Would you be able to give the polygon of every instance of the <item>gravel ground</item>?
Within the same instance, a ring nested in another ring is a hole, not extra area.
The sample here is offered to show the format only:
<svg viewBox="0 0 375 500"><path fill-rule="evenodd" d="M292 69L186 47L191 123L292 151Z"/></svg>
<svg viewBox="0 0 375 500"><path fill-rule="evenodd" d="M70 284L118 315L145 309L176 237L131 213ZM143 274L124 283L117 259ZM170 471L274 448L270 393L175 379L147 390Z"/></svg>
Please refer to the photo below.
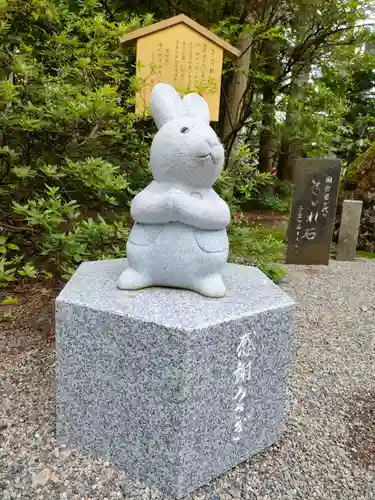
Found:
<svg viewBox="0 0 375 500"><path fill-rule="evenodd" d="M283 287L299 301L294 348L294 363L290 383L290 405L286 428L279 442L261 454L242 464L189 496L189 500L223 500L235 498L256 499L370 499L375 498L375 384L374 376L375 356L373 336L375 331L375 262L362 260L355 263L331 263L330 268L290 266L287 280ZM54 346L46 343L35 332L29 331L16 335L0 331L0 499L84 499L88 500L120 498L133 499L168 499L165 495L110 468L109 464L59 446L54 439Z"/></svg>

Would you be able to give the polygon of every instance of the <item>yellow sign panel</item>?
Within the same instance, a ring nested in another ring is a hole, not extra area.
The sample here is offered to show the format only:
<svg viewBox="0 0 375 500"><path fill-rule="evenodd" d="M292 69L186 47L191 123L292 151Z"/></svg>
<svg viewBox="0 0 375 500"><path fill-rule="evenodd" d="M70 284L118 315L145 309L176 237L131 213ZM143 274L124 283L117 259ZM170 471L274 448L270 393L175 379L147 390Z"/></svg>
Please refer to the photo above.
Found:
<svg viewBox="0 0 375 500"><path fill-rule="evenodd" d="M181 14L149 26L141 28L123 36L121 41L124 45L137 41L137 75L139 82L139 90L136 96L136 113L144 113L148 106L152 89L155 84L161 82L171 84L182 94L193 92L198 93L207 100L210 110L210 118L213 122L218 120L219 114L220 92L223 54L234 59L240 57L240 51L187 16Z"/></svg>
<svg viewBox="0 0 375 500"><path fill-rule="evenodd" d="M149 104L151 92L156 83L161 82L171 84L182 94L196 92L203 96L210 107L210 117L211 121L217 121L219 116L220 91L223 53L222 48L218 46L188 26L181 23L164 30L153 33L137 40L137 76L139 80L140 90L136 96L136 113L143 113Z"/></svg>

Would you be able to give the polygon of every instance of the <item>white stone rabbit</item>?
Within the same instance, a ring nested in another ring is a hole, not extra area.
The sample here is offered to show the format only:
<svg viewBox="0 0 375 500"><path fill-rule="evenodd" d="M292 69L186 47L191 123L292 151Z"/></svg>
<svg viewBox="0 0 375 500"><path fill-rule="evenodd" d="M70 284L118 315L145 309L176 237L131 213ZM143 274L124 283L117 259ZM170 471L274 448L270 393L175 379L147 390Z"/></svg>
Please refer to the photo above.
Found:
<svg viewBox="0 0 375 500"><path fill-rule="evenodd" d="M189 289L208 297L222 297L226 294L221 272L227 261L229 245L226 229L230 220L230 212L227 205L211 187L218 178L224 164L224 149L214 131L209 125L209 108L204 99L196 94L190 94L181 99L174 87L160 82L153 89L150 102L153 117L159 130L154 138L151 148L150 159L154 181L136 196L131 205L131 215L135 222L127 244L128 267L123 271L118 280L118 288L132 290L153 286L165 286Z"/></svg>

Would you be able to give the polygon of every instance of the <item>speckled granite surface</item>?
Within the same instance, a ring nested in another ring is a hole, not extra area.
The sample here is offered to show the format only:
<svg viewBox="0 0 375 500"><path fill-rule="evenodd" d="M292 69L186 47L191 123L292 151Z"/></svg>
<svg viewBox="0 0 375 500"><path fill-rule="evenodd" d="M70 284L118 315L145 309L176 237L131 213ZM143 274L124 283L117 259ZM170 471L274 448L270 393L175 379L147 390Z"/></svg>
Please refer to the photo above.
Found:
<svg viewBox="0 0 375 500"><path fill-rule="evenodd" d="M228 295L222 299L209 299L188 291L155 288L136 292L127 292L116 289L116 281L125 263L121 260L84 263L59 296L56 305L57 365L57 436L59 440L81 448L94 455L100 456L129 473L141 478L179 498L276 441L279 433L286 397L286 378L289 361L293 311L293 301L256 268L227 264L224 275Z"/></svg>

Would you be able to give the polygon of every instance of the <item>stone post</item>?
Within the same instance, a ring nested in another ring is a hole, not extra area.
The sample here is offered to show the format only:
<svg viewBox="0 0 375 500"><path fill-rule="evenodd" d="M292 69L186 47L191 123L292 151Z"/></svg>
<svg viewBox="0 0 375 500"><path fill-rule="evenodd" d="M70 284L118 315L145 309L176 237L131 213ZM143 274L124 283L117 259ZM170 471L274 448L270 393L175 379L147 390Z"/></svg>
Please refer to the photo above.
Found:
<svg viewBox="0 0 375 500"><path fill-rule="evenodd" d="M363 201L349 200L344 200L343 205L339 235L337 255L337 260L342 261L351 261L355 260L358 235L362 209Z"/></svg>

